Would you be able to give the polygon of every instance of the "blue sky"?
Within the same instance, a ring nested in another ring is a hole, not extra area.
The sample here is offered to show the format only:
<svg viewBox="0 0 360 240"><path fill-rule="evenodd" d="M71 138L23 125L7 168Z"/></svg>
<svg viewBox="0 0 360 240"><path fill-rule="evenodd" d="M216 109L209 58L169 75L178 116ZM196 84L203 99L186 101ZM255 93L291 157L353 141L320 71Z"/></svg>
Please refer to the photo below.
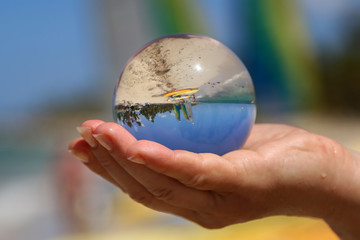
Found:
<svg viewBox="0 0 360 240"><path fill-rule="evenodd" d="M96 21L96 13L92 1L79 0L75 1L71 0L53 1L42 0L26 1L0 1L0 25L1 33L0 56L0 78L2 87L0 89L0 112L9 111L24 111L40 107L47 102L62 98L68 98L78 93L84 85L91 85L94 80L101 75L102 67L96 48L97 41L96 32L93 26Z"/></svg>
<svg viewBox="0 0 360 240"><path fill-rule="evenodd" d="M108 60L107 36L102 36L103 20L96 0L64 0L58 1L36 0L31 1L21 0L6 0L0 2L0 80L1 84L0 93L0 115L4 116L10 113L32 111L47 106L50 102L70 98L96 88L99 81L106 75ZM325 44L335 47L341 42L342 32L342 21L351 9L360 9L360 1L352 0L302 0L311 34L320 45ZM218 13L213 15L211 26L213 31L227 39L233 35L229 33L233 27L232 18L226 15L232 1L212 1L199 1L200 4L209 4L202 10ZM120 23L117 27L121 28L122 24L132 24L130 23Z"/></svg>

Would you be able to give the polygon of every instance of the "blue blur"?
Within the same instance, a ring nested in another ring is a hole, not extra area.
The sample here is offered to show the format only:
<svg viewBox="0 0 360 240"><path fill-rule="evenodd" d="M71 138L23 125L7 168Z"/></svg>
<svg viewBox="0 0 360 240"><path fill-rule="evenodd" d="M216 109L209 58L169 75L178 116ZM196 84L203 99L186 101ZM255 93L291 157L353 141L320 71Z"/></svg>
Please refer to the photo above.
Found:
<svg viewBox="0 0 360 240"><path fill-rule="evenodd" d="M207 152L222 155L228 152L238 149L244 144L255 121L256 109L254 104L211 103L210 103L205 103L192 106L193 116L193 122L187 121L181 114L181 121L177 120L173 111L157 115L154 122L149 121L143 116L141 116L141 121L144 126L136 126L130 127L126 125L124 127L139 140L149 140L157 142L173 150L186 150L198 153Z"/></svg>

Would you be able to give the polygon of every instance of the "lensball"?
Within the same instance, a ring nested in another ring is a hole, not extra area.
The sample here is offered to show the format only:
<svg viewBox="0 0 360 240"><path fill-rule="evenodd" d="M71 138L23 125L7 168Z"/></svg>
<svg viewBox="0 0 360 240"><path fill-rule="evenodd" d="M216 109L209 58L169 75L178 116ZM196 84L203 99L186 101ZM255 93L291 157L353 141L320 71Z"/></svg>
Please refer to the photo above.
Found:
<svg viewBox="0 0 360 240"><path fill-rule="evenodd" d="M255 121L256 112L254 87L250 76L246 68L239 58L228 48L218 41L209 37L190 34L176 34L163 37L150 42L132 56L125 66L120 76L114 92L113 105L114 119L139 140L143 139L157 142L173 150L186 150L198 153L207 152L221 155L240 148L244 144Z"/></svg>

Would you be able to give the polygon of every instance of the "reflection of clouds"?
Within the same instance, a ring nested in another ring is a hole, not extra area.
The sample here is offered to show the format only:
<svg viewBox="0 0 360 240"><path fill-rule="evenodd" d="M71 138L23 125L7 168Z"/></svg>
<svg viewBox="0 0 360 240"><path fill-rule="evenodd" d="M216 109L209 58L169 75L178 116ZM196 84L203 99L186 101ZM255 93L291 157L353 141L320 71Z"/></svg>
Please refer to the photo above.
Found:
<svg viewBox="0 0 360 240"><path fill-rule="evenodd" d="M245 72L244 71L238 74L236 74L231 78L226 80L226 82L225 80L223 84L225 85L230 84L235 80L236 80L240 79L244 74L245 76Z"/></svg>
<svg viewBox="0 0 360 240"><path fill-rule="evenodd" d="M158 117L163 118L167 117L166 114L159 114Z"/></svg>
<svg viewBox="0 0 360 240"><path fill-rule="evenodd" d="M218 98L232 97L238 95L250 94L254 94L252 82L250 77L247 71L243 71L234 75L230 78L224 81L220 81L216 78L201 86L199 91L196 95L196 99L207 98L215 98L220 97Z"/></svg>

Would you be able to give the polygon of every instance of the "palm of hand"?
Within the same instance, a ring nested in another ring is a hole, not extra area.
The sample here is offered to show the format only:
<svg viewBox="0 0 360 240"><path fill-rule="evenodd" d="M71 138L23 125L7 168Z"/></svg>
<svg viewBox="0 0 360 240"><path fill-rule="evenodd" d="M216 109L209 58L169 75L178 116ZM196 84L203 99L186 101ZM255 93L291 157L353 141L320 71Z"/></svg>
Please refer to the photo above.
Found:
<svg viewBox="0 0 360 240"><path fill-rule="evenodd" d="M157 143L146 141L138 141L119 125L112 123L105 123L93 120L85 122L83 126L83 137L94 144L92 148L82 139L75 140L70 147L74 151L86 152L88 161L86 165L92 170L125 191L136 201L156 210L170 213L181 216L209 228L216 228L275 214L302 214L304 210L315 216L325 214L321 209L313 209L306 205L305 197L312 193L314 201L326 201L325 195L317 191L318 187L330 167L325 162L328 154L333 154L334 150L331 146L337 147L327 139L296 128L282 125L255 125L253 130L243 149L234 151L221 156L207 153L197 154L185 151L172 151ZM298 196L301 191L308 192L303 198ZM96 140L91 136L95 133Z"/></svg>

